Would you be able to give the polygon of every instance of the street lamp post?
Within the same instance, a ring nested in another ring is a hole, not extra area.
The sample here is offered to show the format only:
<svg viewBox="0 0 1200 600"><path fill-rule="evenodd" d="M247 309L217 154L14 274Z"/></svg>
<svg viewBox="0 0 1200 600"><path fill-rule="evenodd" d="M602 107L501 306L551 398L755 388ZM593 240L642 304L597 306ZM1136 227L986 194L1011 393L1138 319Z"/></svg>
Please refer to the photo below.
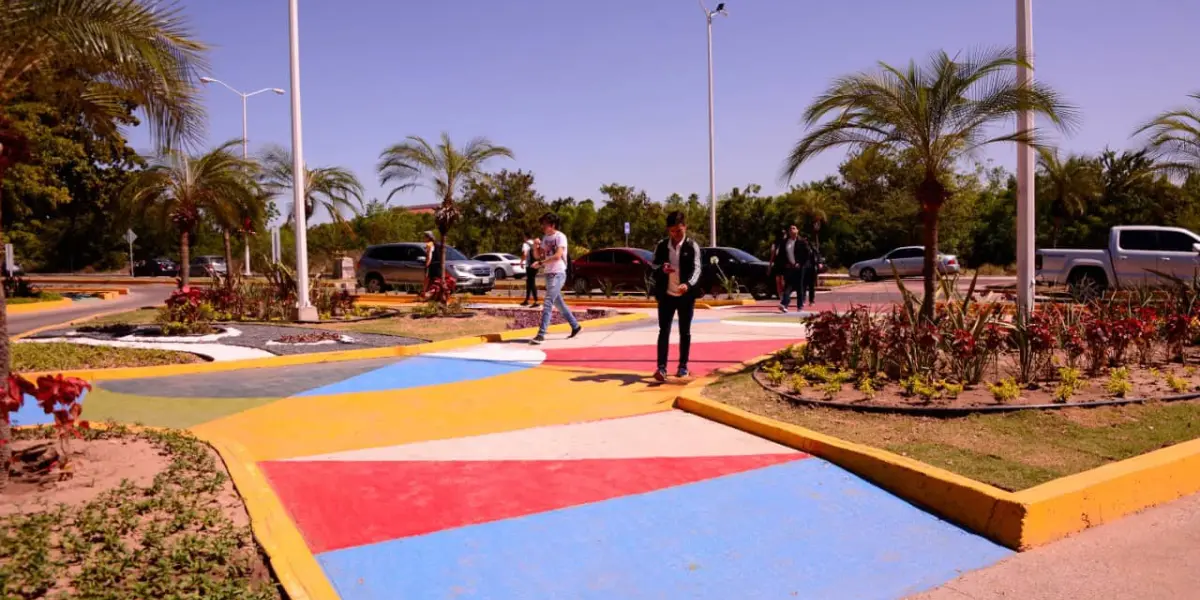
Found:
<svg viewBox="0 0 1200 600"><path fill-rule="evenodd" d="M716 247L717 243L717 202L715 180L715 147L714 98L712 44L712 27L714 15L727 16L723 2L717 4L715 9L710 11L705 4L704 0L697 0L706 18L707 36L708 95L708 128L709 150L709 180L710 202L710 246Z"/></svg>
<svg viewBox="0 0 1200 600"><path fill-rule="evenodd" d="M297 295L298 321L316 321L318 317L317 311L311 304L309 292L306 230L305 189L305 173L302 140L299 46L298 0L289 0L290 77L291 95L293 174L293 215L295 231Z"/></svg>
<svg viewBox="0 0 1200 600"><path fill-rule="evenodd" d="M248 128L247 99L252 96L268 92L273 92L281 96L286 92L279 88L266 88L250 93L243 93L223 81L209 77L201 77L200 81L206 84L216 83L225 87L240 97L242 101L242 135L243 159L248 160ZM250 246L248 236L244 236L244 275L251 276L251 267Z"/></svg>
<svg viewBox="0 0 1200 600"><path fill-rule="evenodd" d="M1034 272L1035 238L1034 187L1035 167L1033 145L1027 141L1018 142L1017 151L1017 287L1017 304L1020 316L1027 317L1031 315L1034 307ZM1016 0L1017 32L1017 45L1018 57L1025 63L1018 66L1018 83L1027 88L1033 85L1032 0ZM1034 113L1027 108L1022 108L1018 116L1017 131L1027 136L1033 134L1035 126Z"/></svg>

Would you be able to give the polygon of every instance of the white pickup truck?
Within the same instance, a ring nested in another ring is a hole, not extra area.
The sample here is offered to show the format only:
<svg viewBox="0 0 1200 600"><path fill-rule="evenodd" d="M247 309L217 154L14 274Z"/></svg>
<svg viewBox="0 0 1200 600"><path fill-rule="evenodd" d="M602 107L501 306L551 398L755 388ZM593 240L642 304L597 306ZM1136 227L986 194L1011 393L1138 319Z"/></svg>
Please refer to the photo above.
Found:
<svg viewBox="0 0 1200 600"><path fill-rule="evenodd" d="M1166 273L1190 282L1200 273L1200 236L1183 228L1152 226L1120 226L1111 228L1108 248L1100 250L1047 249L1038 251L1035 260L1037 282L1052 285L1067 284L1075 295L1091 295L1105 290L1146 286L1166 286L1172 282L1157 273Z"/></svg>

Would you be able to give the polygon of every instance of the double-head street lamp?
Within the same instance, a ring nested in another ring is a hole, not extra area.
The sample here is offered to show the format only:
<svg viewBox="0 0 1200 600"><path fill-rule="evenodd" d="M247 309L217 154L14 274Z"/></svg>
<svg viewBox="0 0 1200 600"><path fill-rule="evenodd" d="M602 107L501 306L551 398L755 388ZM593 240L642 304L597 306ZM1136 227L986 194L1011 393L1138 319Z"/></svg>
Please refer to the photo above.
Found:
<svg viewBox="0 0 1200 600"><path fill-rule="evenodd" d="M712 32L713 17L718 16L727 16L724 2L718 3L714 9L710 11L705 4L704 0L697 0L706 18L707 34L708 90L708 128L709 150L709 180L710 202L710 236L709 245L715 247L717 243L717 201L715 181L715 141L713 75Z"/></svg>
<svg viewBox="0 0 1200 600"><path fill-rule="evenodd" d="M249 93L244 93L217 79L209 77L201 77L200 81L206 84L210 84L214 83L219 84L241 97L242 103L242 135L243 159L248 159L248 134L247 101L249 97L268 92L272 92L279 95L285 94L285 90L278 88L266 88ZM250 250L248 236L245 239L244 274L248 276L251 275L250 261Z"/></svg>

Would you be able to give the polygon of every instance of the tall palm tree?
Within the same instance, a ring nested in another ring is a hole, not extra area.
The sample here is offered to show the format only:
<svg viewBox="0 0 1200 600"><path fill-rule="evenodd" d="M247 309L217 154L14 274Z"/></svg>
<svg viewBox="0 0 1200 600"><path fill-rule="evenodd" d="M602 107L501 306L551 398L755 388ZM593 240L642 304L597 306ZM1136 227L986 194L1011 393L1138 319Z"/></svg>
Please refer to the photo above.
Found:
<svg viewBox="0 0 1200 600"><path fill-rule="evenodd" d="M1199 104L1195 107L1184 107L1164 112L1139 128L1135 134L1150 133L1149 147L1158 154L1158 167L1173 175L1186 176L1200 171L1200 92L1188 96Z"/></svg>
<svg viewBox="0 0 1200 600"><path fill-rule="evenodd" d="M311 219L318 207L326 211L334 222L341 223L346 220L341 210L347 209L352 215L356 215L363 206L364 188L352 171L341 167L322 167L310 169L306 166L304 179L305 185L304 196L305 202L306 220ZM293 182L293 159L290 151L279 146L270 146L262 153L260 160L263 170L262 178L265 188L276 195L292 189Z"/></svg>
<svg viewBox="0 0 1200 600"><path fill-rule="evenodd" d="M1100 170L1095 162L1084 157L1070 155L1063 161L1056 149L1040 146L1037 166L1044 177L1049 188L1049 211L1053 227L1051 239L1052 247L1057 248L1061 229L1065 220L1083 215L1088 205L1100 197L1103 190Z"/></svg>
<svg viewBox="0 0 1200 600"><path fill-rule="evenodd" d="M101 129L113 127L114 116L127 114L127 100L132 98L144 115L154 141L170 147L198 139L204 116L197 92L198 73L206 67L203 55L205 46L193 38L180 11L172 5L154 0L5 0L0 3L0 106L7 106L28 91L33 83L56 71L73 69L80 75L78 87L71 96L92 126ZM10 365L5 303L0 288L0 393L6 391ZM0 181L10 163L27 158L23 143L0 134ZM0 465L8 465L11 450L7 420L0 420Z"/></svg>
<svg viewBox="0 0 1200 600"><path fill-rule="evenodd" d="M1034 142L1034 132L992 133L992 127L1014 117L1024 107L1044 116L1057 126L1065 129L1073 120L1073 109L1062 101L1057 93L1042 84L1024 85L1017 80L1016 69L1027 63L1012 50L987 50L961 58L938 51L924 67L912 61L904 68L880 63L880 71L858 73L838 78L805 110L804 121L809 131L795 146L785 162L783 180L790 180L802 164L830 148L847 147L853 150L893 149L908 157L923 175L914 192L922 210L924 246L925 294L920 314L932 319L940 210L952 194L949 184L956 163L986 145L998 142Z"/></svg>
<svg viewBox="0 0 1200 600"><path fill-rule="evenodd" d="M255 179L255 164L239 157L235 151L241 140L232 140L219 147L199 156L189 156L177 150L167 150L153 160L147 168L136 175L127 188L128 199L133 206L168 218L180 235L181 274L183 286L189 285L190 235L206 213L219 224L229 224L228 232L243 208L252 206L259 201L259 191ZM231 253L226 238L226 253Z"/></svg>
<svg viewBox="0 0 1200 600"><path fill-rule="evenodd" d="M435 146L420 136L409 136L403 141L384 150L377 168L382 185L394 185L387 198L388 202L397 193L423 187L431 189L443 202L434 215L439 232L441 244L444 249L447 232L457 219L458 211L454 201L455 197L464 191L469 181L485 175L484 164L495 158L514 158L513 152L507 147L495 145L486 138L478 137L471 140L463 147L456 149L447 133L442 133L440 142ZM441 265L445 277L445 260Z"/></svg>

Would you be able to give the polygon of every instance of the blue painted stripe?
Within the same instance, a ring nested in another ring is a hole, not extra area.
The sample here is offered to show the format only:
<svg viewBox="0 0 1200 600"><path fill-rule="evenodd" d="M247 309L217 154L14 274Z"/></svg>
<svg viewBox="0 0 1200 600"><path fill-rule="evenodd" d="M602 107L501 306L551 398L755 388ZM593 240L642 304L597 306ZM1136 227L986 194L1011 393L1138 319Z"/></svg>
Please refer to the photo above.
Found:
<svg viewBox="0 0 1200 600"><path fill-rule="evenodd" d="M352 377L336 383L308 390L297 396L315 396L348 393L395 390L427 386L447 384L493 377L531 368L529 363L427 356L418 356Z"/></svg>
<svg viewBox="0 0 1200 600"><path fill-rule="evenodd" d="M831 598L892 599L940 585L965 571L988 566L1012 552L936 518L823 460L808 459L659 491L560 510L321 554L317 559L344 600L399 598L515 598L642 599Z"/></svg>
<svg viewBox="0 0 1200 600"><path fill-rule="evenodd" d="M54 420L53 415L46 414L33 396L25 395L24 402L21 408L10 414L10 420L13 426L43 425L53 424ZM85 389L77 402L81 403L84 401L88 392Z"/></svg>

